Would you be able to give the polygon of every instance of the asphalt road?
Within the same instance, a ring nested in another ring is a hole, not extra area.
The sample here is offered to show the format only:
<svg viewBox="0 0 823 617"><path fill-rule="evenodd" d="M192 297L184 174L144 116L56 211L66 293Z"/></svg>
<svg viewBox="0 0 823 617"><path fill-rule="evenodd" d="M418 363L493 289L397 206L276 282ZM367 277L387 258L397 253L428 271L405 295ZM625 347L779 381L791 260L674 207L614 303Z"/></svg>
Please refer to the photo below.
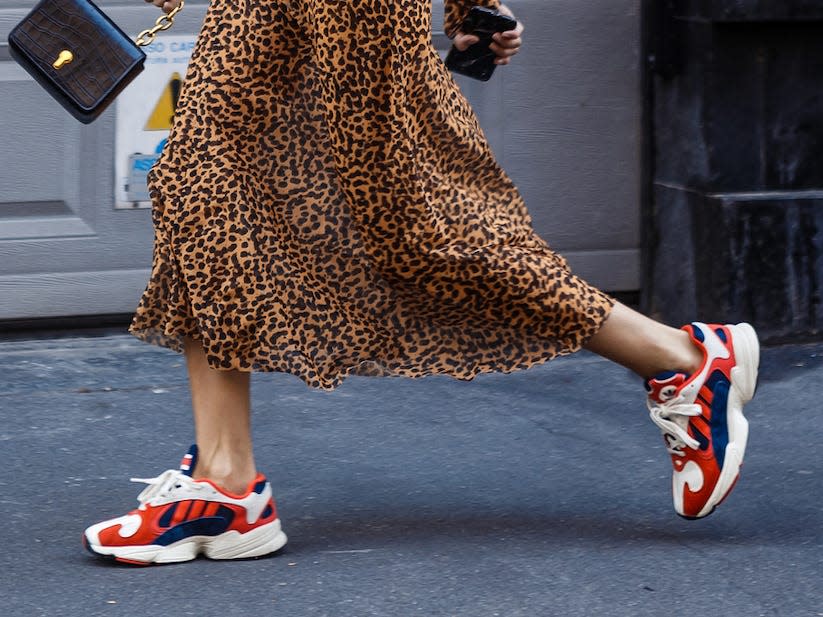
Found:
<svg viewBox="0 0 823 617"><path fill-rule="evenodd" d="M256 375L253 384L258 463L273 483L289 544L279 556L257 561L192 563L148 568L121 567L98 561L81 549L80 536L85 525L131 510L141 486L127 482L130 476L151 477L176 464L192 440L184 366L179 356L120 335L0 342L0 448L4 463L0 469L0 614L7 616L281 615L296 616L564 616L823 616L823 484L820 479L823 436L823 345L789 346L765 350L758 396L747 408L751 431L747 461L735 492L710 518L688 522L673 515L669 492L670 464L659 433L646 417L641 384L625 370L585 353L519 374L484 376L469 384L448 379L352 378L333 394L310 391L291 375Z"/></svg>

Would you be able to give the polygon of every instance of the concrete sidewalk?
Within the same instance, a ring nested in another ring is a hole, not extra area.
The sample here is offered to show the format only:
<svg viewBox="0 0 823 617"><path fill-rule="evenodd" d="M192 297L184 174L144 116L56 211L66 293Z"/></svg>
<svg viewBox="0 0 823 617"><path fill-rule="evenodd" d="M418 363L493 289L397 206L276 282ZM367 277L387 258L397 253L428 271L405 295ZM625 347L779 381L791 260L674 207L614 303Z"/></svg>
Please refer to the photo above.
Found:
<svg viewBox="0 0 823 617"><path fill-rule="evenodd" d="M823 439L823 345L789 346L764 351L759 394L746 410L752 426L746 466L734 494L708 519L692 522L675 517L670 504L670 464L659 433L646 417L641 383L624 370L586 353L519 374L485 376L467 384L449 379L352 378L334 393L315 392L288 375L255 375L253 390L258 462L272 482L290 542L280 556L256 561L194 563L150 568L127 568L97 561L80 548L80 534L87 524L131 510L142 485L128 483L129 476L151 477L176 464L192 439L185 372L181 357L121 335L0 342L0 440L4 462L0 470L2 555L0 562L0 614L11 616L263 615L316 616L693 616L823 616L823 497L820 462Z"/></svg>

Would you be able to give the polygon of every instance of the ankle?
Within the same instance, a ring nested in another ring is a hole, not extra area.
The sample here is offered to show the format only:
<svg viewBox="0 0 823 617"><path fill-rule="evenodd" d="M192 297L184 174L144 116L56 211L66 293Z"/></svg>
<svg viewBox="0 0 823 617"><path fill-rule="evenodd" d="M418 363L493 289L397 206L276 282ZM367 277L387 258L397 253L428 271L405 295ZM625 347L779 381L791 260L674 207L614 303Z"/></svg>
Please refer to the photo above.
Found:
<svg viewBox="0 0 823 617"><path fill-rule="evenodd" d="M703 351L699 346L695 344L690 335L686 331L680 330L677 333L677 339L676 344L672 346L672 370L680 371L690 375L700 370L704 362Z"/></svg>
<svg viewBox="0 0 823 617"><path fill-rule="evenodd" d="M245 492L248 486L257 476L256 468L252 457L238 457L222 456L216 453L209 457L202 452L191 476L195 479L208 479L220 487L232 493L241 494Z"/></svg>
<svg viewBox="0 0 823 617"><path fill-rule="evenodd" d="M205 469L198 465L195 469L193 476L194 480L208 480L227 492L238 495L244 494L247 490L249 485L256 477L256 473L223 473L215 472Z"/></svg>

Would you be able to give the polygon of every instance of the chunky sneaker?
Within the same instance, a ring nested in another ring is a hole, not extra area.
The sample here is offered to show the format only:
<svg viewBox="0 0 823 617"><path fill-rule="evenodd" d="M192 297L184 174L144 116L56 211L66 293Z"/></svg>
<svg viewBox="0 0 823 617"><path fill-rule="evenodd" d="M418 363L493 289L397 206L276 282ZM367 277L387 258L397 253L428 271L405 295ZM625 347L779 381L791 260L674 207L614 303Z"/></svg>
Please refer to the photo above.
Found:
<svg viewBox="0 0 823 617"><path fill-rule="evenodd" d="M741 408L754 396L759 364L759 345L755 331L749 324L727 325L711 325L693 323L682 328L703 351L704 362L700 370L689 376L682 373L664 373L646 383L651 420L662 430L673 464L672 490L675 510L681 516L692 519L708 516L729 493L737 480L747 444L748 425Z"/></svg>
<svg viewBox="0 0 823 617"><path fill-rule="evenodd" d="M99 523L86 529L83 539L87 549L94 554L125 563L141 565L181 562L195 559L200 552L213 559L233 559L259 557L277 551L288 541L281 528L270 485L260 473L243 495L232 495L208 480L194 480L191 476L196 465L197 445L187 452L179 469L170 469L155 478L131 480L148 484L138 497L139 507L126 515Z"/></svg>

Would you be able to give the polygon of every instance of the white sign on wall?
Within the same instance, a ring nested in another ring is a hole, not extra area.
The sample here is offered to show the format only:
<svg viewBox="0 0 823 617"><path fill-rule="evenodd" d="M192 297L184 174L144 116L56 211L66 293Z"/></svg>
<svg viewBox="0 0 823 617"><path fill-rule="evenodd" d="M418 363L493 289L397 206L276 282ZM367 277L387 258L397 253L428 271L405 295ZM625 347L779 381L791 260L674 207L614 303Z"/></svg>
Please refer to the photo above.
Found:
<svg viewBox="0 0 823 617"><path fill-rule="evenodd" d="M144 70L117 99L116 108L115 153L115 208L145 208L151 205L146 184L147 173L158 157L168 137L180 90L196 40L195 35L159 36L151 45L143 48L147 56Z"/></svg>

